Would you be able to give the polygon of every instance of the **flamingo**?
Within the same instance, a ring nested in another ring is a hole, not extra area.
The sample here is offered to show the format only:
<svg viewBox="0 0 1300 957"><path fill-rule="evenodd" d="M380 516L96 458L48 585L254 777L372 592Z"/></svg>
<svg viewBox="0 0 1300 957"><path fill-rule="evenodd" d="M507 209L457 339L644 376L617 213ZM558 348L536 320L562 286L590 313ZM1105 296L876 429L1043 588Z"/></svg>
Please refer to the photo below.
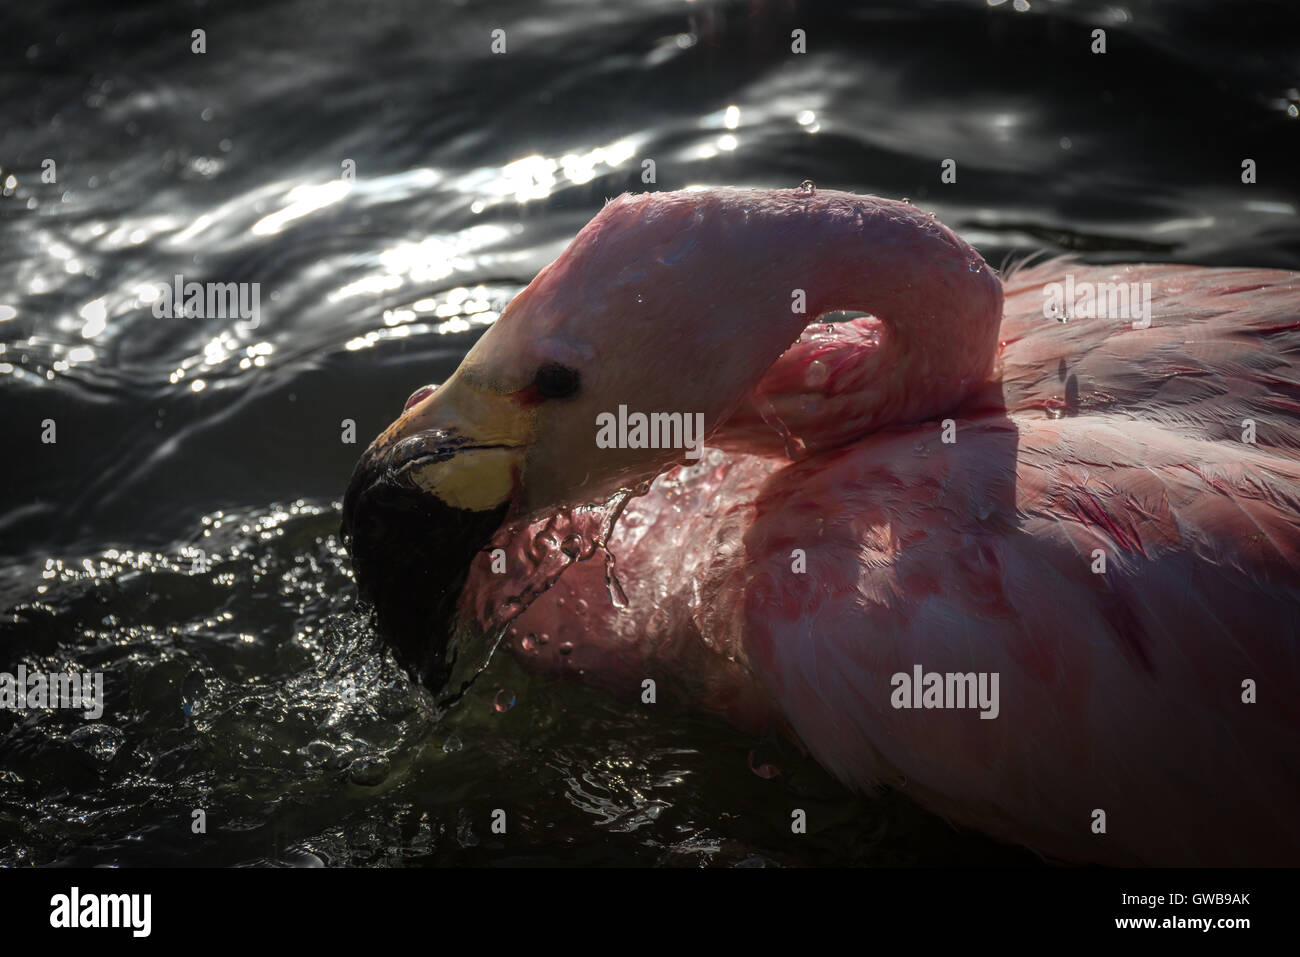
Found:
<svg viewBox="0 0 1300 957"><path fill-rule="evenodd" d="M1058 860L1126 865L1300 864L1300 374L1300 275L1283 271L1049 261L999 275L957 234L909 203L808 187L792 190L714 189L621 196L606 205L506 308L441 387L423 387L361 457L345 499L343 528L360 592L402 664L435 689L497 636L530 670L594 684L641 707L647 686L753 733L782 733L858 793L895 786L943 817ZM596 433L620 409L703 416L708 442L691 448L602 447ZM1047 300L1085 284L1151 284L1148 322L1054 313Z"/></svg>

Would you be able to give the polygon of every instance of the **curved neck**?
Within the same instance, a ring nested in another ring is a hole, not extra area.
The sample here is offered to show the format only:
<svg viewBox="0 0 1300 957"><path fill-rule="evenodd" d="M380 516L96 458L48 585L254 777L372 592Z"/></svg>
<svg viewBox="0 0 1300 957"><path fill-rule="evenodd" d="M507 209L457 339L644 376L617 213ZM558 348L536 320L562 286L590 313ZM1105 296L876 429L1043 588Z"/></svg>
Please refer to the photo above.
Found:
<svg viewBox="0 0 1300 957"><path fill-rule="evenodd" d="M904 203L837 192L820 192L801 201L797 196L764 206L759 216L752 209L746 226L753 243L781 251L767 261L756 282L796 306L795 290L805 291L804 313L793 312L781 334L798 339L781 353L711 441L724 447L770 450L778 442L789 455L838 445L892 423L923 421L955 408L984 384L994 363L1002 314L1002 284L973 247L932 217ZM838 311L865 312L876 318L823 327L815 323L820 316Z"/></svg>

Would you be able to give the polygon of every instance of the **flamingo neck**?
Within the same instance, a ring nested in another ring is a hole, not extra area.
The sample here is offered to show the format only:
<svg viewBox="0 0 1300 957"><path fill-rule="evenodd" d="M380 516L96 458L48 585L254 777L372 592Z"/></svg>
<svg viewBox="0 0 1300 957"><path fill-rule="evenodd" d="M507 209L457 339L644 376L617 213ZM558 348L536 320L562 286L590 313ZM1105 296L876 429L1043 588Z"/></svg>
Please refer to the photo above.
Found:
<svg viewBox="0 0 1300 957"><path fill-rule="evenodd" d="M892 423L923 421L954 409L986 383L994 362L1002 312L1002 286L993 271L970 245L930 216L905 203L830 191L810 198L806 210L785 203L755 222L757 242L773 244L788 254L772 264L773 276L762 280L763 286L805 291L805 313L794 312L786 333L800 337L780 355L713 441L726 448L771 443L775 421L788 455L791 437L798 451L834 447ZM824 326L815 320L834 311L865 312L876 318ZM783 299L796 303L793 292L785 291Z"/></svg>

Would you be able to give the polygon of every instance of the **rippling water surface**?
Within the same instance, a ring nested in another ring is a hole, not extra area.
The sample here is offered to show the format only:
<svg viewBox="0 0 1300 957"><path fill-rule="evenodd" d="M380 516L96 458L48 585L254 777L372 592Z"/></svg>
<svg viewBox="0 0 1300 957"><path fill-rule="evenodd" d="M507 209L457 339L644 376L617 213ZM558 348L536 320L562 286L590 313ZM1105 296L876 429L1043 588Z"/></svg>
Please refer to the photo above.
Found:
<svg viewBox="0 0 1300 957"><path fill-rule="evenodd" d="M659 189L709 185L792 186L801 182L911 198L965 234L996 264L1014 253L1070 250L1096 261L1147 260L1295 267L1300 260L1296 28L1287 4L877 3L282 2L33 4L0 13L0 437L5 453L0 521L0 669L91 670L106 674L107 709L98 723L56 711L0 712L0 863L411 864L482 863L1034 863L1032 856L950 828L897 793L857 799L792 750L690 715L633 713L594 692L531 680L500 655L462 703L444 717L388 661L353 604L350 571L337 539L339 498L357 454L417 385L445 378L484 326L611 195L642 188L643 160L654 159ZM151 303L177 273L192 281L260 283L261 321L155 319ZM809 810L810 835L789 835L790 807ZM511 813L508 839L488 829L494 807ZM943 159L958 160L958 183L938 185ZM1106 55L1088 52L1093 28L1108 31ZM207 809L209 834L191 834L193 809ZM790 53L791 30L807 31L808 54ZM1245 157L1260 168L1256 186L1239 180ZM207 53L191 53L192 29L206 30ZM495 28L506 30L506 54L489 50Z"/></svg>

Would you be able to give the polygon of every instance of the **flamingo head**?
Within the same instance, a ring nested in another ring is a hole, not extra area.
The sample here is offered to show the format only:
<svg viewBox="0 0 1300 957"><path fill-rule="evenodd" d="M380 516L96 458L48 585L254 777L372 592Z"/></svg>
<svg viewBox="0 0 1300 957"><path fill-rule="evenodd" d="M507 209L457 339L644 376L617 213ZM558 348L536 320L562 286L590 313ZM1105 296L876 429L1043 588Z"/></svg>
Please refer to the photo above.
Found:
<svg viewBox="0 0 1300 957"><path fill-rule="evenodd" d="M402 414L371 444L356 467L344 504L343 528L362 596L375 606L378 625L408 668L432 684L470 562L504 523L572 505L599 502L699 453L699 442L736 408L819 309L812 291L806 315L791 312L791 286L815 288L817 255L837 224L853 232L852 207L842 213L830 192L812 200L789 191L714 190L620 196L604 208L502 313L442 386L415 392ZM678 415L662 428L681 441L666 443L600 429L619 419L621 410L635 429L634 413Z"/></svg>

